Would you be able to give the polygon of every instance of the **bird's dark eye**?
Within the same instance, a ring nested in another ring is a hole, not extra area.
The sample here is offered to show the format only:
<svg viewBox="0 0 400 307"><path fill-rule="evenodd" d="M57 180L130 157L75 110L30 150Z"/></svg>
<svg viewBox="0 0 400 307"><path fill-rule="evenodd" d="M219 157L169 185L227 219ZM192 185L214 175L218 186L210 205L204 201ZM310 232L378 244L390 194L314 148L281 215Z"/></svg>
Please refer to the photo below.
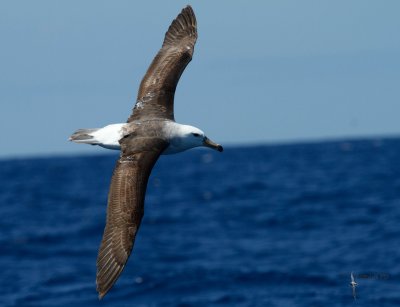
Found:
<svg viewBox="0 0 400 307"><path fill-rule="evenodd" d="M193 136L198 137L201 135L198 133L192 133Z"/></svg>

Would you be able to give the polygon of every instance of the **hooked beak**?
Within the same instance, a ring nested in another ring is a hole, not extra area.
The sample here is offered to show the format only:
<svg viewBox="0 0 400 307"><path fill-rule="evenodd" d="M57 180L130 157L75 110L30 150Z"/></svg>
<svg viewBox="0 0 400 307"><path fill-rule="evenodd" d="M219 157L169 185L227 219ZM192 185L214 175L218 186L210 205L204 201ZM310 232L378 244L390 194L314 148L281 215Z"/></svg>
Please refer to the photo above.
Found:
<svg viewBox="0 0 400 307"><path fill-rule="evenodd" d="M223 150L223 147L220 145L215 143L206 137L204 137L203 143L203 147L204 146L211 148L220 152L224 151Z"/></svg>

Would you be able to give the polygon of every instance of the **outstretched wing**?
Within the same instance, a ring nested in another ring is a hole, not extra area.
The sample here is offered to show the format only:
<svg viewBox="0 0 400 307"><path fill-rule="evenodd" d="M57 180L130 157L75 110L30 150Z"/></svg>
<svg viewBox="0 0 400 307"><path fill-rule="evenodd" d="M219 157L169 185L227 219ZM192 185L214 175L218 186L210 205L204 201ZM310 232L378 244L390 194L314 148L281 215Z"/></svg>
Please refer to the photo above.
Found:
<svg viewBox="0 0 400 307"><path fill-rule="evenodd" d="M144 212L144 201L148 178L155 163L162 151L166 148L167 144L164 140L157 138L132 138L128 137L121 140L121 147L122 151L121 158L117 161L112 178L108 197L107 220L97 260L97 274L96 278L97 288L100 300L106 294L116 281L124 268L133 247L136 234L139 228Z"/></svg>
<svg viewBox="0 0 400 307"><path fill-rule="evenodd" d="M172 23L166 33L162 47L154 59L144 77L140 85L136 103L133 109L133 114L129 117L128 122L139 119L154 118L164 118L174 120L174 113L173 106L175 90L180 77L188 63L191 61L197 37L197 25L195 16L191 7L187 5Z"/></svg>

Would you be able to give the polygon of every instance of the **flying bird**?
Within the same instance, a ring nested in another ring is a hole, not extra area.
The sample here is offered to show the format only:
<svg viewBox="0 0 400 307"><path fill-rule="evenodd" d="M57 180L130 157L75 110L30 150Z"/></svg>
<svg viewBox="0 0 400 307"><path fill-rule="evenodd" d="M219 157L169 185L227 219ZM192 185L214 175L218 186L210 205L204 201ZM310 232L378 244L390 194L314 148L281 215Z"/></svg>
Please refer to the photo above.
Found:
<svg viewBox="0 0 400 307"><path fill-rule="evenodd" d="M354 300L356 300L356 288L358 285L355 281L353 274L353 272L351 272L351 280L350 285L352 288L352 292Z"/></svg>
<svg viewBox="0 0 400 307"><path fill-rule="evenodd" d="M69 139L70 141L100 146L110 149L116 149L121 151L120 157L117 162L112 177L108 197L106 224L97 259L97 272L96 281L99 299L103 298L120 276L131 253L134 243L144 212L144 200L148 179L152 169L160 155L178 153L194 147L205 146L223 152L223 147L210 140L203 131L193 126L176 123L174 119L174 96L177 84L183 71L192 58L197 37L197 24L195 15L191 7L187 5L171 24L166 34L161 48L153 60L140 84L136 102L132 112L126 123L113 124L97 129L78 129Z"/></svg>

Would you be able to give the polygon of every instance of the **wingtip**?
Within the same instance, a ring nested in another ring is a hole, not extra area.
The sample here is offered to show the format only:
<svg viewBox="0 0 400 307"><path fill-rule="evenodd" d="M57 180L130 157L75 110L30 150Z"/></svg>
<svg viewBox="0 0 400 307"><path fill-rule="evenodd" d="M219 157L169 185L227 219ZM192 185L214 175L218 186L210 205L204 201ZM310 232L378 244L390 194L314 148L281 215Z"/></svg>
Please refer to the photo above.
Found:
<svg viewBox="0 0 400 307"><path fill-rule="evenodd" d="M189 10L193 12L193 9L191 5L189 4L185 6L182 10L182 12L187 11L185 10Z"/></svg>
<svg viewBox="0 0 400 307"><path fill-rule="evenodd" d="M96 277L96 290L98 293L98 299L101 300L103 299L115 283L116 279L114 279L112 283L107 285L101 284L99 284L99 281Z"/></svg>
<svg viewBox="0 0 400 307"><path fill-rule="evenodd" d="M182 15L186 15L187 14L191 16L195 19L195 14L193 9L191 5L188 5L184 7L181 12Z"/></svg>
<svg viewBox="0 0 400 307"><path fill-rule="evenodd" d="M96 290L98 293L98 300L102 300L105 295L106 295L107 291L102 291L99 287L97 283L97 279L96 282L96 287L97 285Z"/></svg>
<svg viewBox="0 0 400 307"><path fill-rule="evenodd" d="M195 14L191 6L187 4L172 22L169 27L166 33L164 38L163 47L167 45L173 45L180 41L185 37L192 37L193 42L192 43L194 47L197 37L197 23Z"/></svg>
<svg viewBox="0 0 400 307"><path fill-rule="evenodd" d="M98 289L96 289L98 293L98 299L101 300L102 300L107 293L108 293L108 290L104 290L103 288L103 290L99 289L99 287L96 288Z"/></svg>

